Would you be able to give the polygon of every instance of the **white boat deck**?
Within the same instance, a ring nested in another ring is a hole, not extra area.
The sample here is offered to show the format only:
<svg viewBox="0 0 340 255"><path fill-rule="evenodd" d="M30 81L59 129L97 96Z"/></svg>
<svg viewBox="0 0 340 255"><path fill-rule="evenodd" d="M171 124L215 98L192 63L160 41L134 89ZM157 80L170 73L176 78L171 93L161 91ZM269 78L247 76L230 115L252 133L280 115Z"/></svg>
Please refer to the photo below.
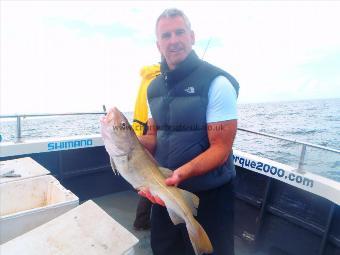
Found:
<svg viewBox="0 0 340 255"><path fill-rule="evenodd" d="M131 191L125 191L104 196L93 199L93 201L103 209L107 213L128 230L132 233L139 239L139 243L134 247L134 255L152 255L152 251L150 245L150 231L136 231L133 227L133 223L135 216L138 200L138 196L135 192ZM241 240L235 237L235 255L265 255L264 253L248 251L242 244Z"/></svg>

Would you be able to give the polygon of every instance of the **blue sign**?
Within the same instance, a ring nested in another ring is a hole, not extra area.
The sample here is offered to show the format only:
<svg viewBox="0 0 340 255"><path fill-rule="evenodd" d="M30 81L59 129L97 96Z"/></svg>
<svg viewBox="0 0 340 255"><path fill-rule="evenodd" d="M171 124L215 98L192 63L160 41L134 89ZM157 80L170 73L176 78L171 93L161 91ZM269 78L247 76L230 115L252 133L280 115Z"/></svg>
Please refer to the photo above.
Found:
<svg viewBox="0 0 340 255"><path fill-rule="evenodd" d="M91 139L80 139L78 140L64 141L56 142L52 142L48 143L48 151L62 150L73 149L79 148L90 147L93 145L93 140Z"/></svg>

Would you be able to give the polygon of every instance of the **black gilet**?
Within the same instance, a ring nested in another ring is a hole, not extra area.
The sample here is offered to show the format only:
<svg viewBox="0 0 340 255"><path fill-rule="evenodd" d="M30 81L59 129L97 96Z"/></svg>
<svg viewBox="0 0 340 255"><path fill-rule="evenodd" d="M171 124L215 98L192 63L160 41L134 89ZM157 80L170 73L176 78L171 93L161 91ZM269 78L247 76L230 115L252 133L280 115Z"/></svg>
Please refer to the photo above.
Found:
<svg viewBox="0 0 340 255"><path fill-rule="evenodd" d="M173 170L188 162L198 155L205 151L209 146L207 131L206 115L208 102L208 93L211 83L216 77L221 75L226 77L234 87L238 95L239 86L236 80L228 73L198 58L193 50L184 61L177 65L175 69L170 72L165 61L162 61L161 68L161 74L152 81L148 89L148 100L151 113L157 127L157 140L155 154L155 158L160 166L168 168ZM235 171L232 152L229 157L223 165L204 175L193 177L181 183L180 187L190 191L199 191L211 189L219 186L227 182L235 176Z"/></svg>

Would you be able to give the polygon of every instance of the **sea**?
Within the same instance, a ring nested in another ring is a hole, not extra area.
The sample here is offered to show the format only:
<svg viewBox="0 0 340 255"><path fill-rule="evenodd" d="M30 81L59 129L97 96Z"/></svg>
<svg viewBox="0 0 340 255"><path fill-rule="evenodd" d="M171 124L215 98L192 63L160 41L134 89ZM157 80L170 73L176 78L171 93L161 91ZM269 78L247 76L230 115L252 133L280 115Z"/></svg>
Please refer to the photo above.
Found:
<svg viewBox="0 0 340 255"><path fill-rule="evenodd" d="M292 140L340 150L340 98L334 99L305 100L301 101L260 103L238 104L238 127L257 132L270 134ZM34 117L22 119L22 137L26 140L41 138L99 134L99 122L100 114L95 115L64 116L50 117ZM302 145L294 142L268 137L239 130L234 143L234 149L239 150L284 163L298 168ZM304 162L302 169L308 171L327 177L340 182L340 153L323 150L307 146ZM0 119L2 142L16 141L16 124L14 119ZM131 122L133 113L128 111L126 115Z"/></svg>

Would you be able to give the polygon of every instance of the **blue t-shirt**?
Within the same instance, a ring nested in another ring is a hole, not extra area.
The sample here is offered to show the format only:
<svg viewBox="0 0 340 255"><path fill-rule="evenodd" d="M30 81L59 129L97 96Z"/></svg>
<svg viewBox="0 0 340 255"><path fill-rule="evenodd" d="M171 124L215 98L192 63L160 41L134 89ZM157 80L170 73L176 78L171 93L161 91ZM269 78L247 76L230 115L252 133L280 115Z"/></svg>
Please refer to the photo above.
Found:
<svg viewBox="0 0 340 255"><path fill-rule="evenodd" d="M236 108L237 95L235 89L227 78L223 76L217 76L212 82L208 92L208 102L206 118L208 123L223 121L237 119L237 106Z"/></svg>

